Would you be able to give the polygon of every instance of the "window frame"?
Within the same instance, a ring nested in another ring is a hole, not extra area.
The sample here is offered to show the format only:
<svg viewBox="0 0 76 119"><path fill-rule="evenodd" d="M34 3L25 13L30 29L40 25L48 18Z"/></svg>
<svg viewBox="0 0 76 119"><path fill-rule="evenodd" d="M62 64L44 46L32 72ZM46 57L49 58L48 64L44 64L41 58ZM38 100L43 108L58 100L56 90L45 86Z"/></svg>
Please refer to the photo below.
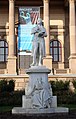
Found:
<svg viewBox="0 0 76 119"><path fill-rule="evenodd" d="M62 60L62 46L60 42L58 41L60 40L56 40L54 39L50 41L50 56L51 54L53 58L53 62L61 62ZM57 59L55 61L55 56L57 56ZM58 53L55 53L55 49L57 49L56 52ZM58 43L55 43L56 42ZM56 44L56 45L55 46L55 44Z"/></svg>

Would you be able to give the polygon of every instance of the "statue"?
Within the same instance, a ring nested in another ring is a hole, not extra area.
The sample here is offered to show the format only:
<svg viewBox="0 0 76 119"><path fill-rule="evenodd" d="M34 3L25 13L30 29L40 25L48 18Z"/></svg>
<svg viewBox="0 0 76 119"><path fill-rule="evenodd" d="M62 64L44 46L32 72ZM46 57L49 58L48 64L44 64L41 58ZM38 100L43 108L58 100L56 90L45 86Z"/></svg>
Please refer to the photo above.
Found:
<svg viewBox="0 0 76 119"><path fill-rule="evenodd" d="M46 75L44 78L44 74L48 75L47 74L46 71L48 70L45 69L47 68L45 68L42 66L44 71L45 70L46 70L45 72L42 73L38 72L42 70L41 67L39 67L40 69L40 70L36 68L38 67L33 67L29 68L30 73L29 82L25 89L26 100L30 99L31 101L31 107L34 108L41 108L39 109L49 108L51 107L52 99L52 90L50 85L47 80L47 79ZM42 59L45 55L45 42L44 37L48 36L47 35L46 30L43 25L42 23L42 19L40 18L38 18L37 23L37 25L33 28L32 29L31 34L33 34L34 35L33 40L32 51L33 59L33 63L30 65L33 66L41 66L42 64ZM31 70L33 70L32 75L31 74ZM35 71L32 69L34 68L36 69ZM35 73L36 70L37 72L37 75L36 72ZM49 74L49 69L48 72Z"/></svg>
<svg viewBox="0 0 76 119"><path fill-rule="evenodd" d="M42 19L40 18L38 18L36 27L32 28L32 32L30 33L34 35L32 47L33 63L30 65L33 66L38 66L36 65L41 66L42 64L42 59L45 55L45 44L44 37L48 36L47 35L46 30L43 25L42 23Z"/></svg>

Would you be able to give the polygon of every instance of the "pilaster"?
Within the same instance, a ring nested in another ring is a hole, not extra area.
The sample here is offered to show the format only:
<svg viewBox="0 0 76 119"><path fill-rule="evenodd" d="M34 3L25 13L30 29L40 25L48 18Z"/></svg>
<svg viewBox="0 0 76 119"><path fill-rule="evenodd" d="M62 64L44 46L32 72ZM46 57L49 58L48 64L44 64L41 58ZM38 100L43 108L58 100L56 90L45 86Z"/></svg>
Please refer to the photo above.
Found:
<svg viewBox="0 0 76 119"><path fill-rule="evenodd" d="M69 29L70 35L69 33L70 37L70 51L69 64L69 68L71 69L71 73L76 73L76 66L75 68L76 62L76 34L75 21L75 0L69 0Z"/></svg>
<svg viewBox="0 0 76 119"><path fill-rule="evenodd" d="M15 11L14 4L15 0L9 0L9 38L8 42L9 46L8 51L8 59L7 66L8 74L16 74L16 57L14 51L15 37L15 16L14 9Z"/></svg>
<svg viewBox="0 0 76 119"><path fill-rule="evenodd" d="M44 8L44 27L46 28L47 36L45 39L46 51L46 55L49 55L50 53L50 42L49 44L50 40L50 25L49 12L49 0L43 0Z"/></svg>
<svg viewBox="0 0 76 119"><path fill-rule="evenodd" d="M46 55L46 56L43 60L43 65L47 66L49 69L52 69L52 56L50 54L50 19L49 15L50 17L49 12L49 0L43 0L44 10L44 27L46 28L47 36L45 39Z"/></svg>

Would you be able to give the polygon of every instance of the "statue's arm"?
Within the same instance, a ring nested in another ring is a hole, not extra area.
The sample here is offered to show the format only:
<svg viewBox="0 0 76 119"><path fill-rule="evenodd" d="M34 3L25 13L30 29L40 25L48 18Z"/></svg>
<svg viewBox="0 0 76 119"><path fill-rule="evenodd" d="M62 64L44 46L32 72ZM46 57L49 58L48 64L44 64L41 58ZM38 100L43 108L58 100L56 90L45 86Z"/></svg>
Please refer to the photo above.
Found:
<svg viewBox="0 0 76 119"><path fill-rule="evenodd" d="M33 29L32 27L31 34L33 34L38 33L38 29L39 28L35 27Z"/></svg>
<svg viewBox="0 0 76 119"><path fill-rule="evenodd" d="M47 37L46 29L44 28L42 29L41 29L38 36L41 37Z"/></svg>
<svg viewBox="0 0 76 119"><path fill-rule="evenodd" d="M44 35L43 33L44 37L47 37L47 32L45 31Z"/></svg>

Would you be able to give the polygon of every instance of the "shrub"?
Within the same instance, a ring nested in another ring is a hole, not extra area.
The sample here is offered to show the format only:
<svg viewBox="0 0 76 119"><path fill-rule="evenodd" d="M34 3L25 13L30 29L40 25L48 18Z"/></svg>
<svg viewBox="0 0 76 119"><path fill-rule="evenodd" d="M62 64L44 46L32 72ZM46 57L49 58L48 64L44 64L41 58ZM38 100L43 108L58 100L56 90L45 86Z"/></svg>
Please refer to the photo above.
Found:
<svg viewBox="0 0 76 119"><path fill-rule="evenodd" d="M76 82L75 78L72 82L75 89L76 92Z"/></svg>
<svg viewBox="0 0 76 119"><path fill-rule="evenodd" d="M10 80L8 83L7 87L8 87L7 91L10 92L14 91L15 85L15 81L14 80Z"/></svg>
<svg viewBox="0 0 76 119"><path fill-rule="evenodd" d="M0 80L0 92L8 91L7 90L7 80Z"/></svg>
<svg viewBox="0 0 76 119"><path fill-rule="evenodd" d="M0 93L5 92L10 92L14 91L15 83L15 82L16 81L12 80L7 81L5 78L5 80L0 80Z"/></svg>
<svg viewBox="0 0 76 119"><path fill-rule="evenodd" d="M64 82L61 80L58 81L58 80L54 81L50 81L53 92L58 91L64 91L69 90L69 85L70 81L66 81Z"/></svg>
<svg viewBox="0 0 76 119"><path fill-rule="evenodd" d="M58 104L69 104L71 101L70 102L71 96L74 95L70 92L69 87L70 81L66 81L58 80L60 81L57 80L55 81L50 81L53 93L53 95L56 95L57 97ZM72 102L72 103L73 103L74 102Z"/></svg>
<svg viewBox="0 0 76 119"><path fill-rule="evenodd" d="M0 96L0 106L21 106L22 104L22 96L24 93L24 91L16 91L14 92L9 93L7 92L3 92Z"/></svg>

